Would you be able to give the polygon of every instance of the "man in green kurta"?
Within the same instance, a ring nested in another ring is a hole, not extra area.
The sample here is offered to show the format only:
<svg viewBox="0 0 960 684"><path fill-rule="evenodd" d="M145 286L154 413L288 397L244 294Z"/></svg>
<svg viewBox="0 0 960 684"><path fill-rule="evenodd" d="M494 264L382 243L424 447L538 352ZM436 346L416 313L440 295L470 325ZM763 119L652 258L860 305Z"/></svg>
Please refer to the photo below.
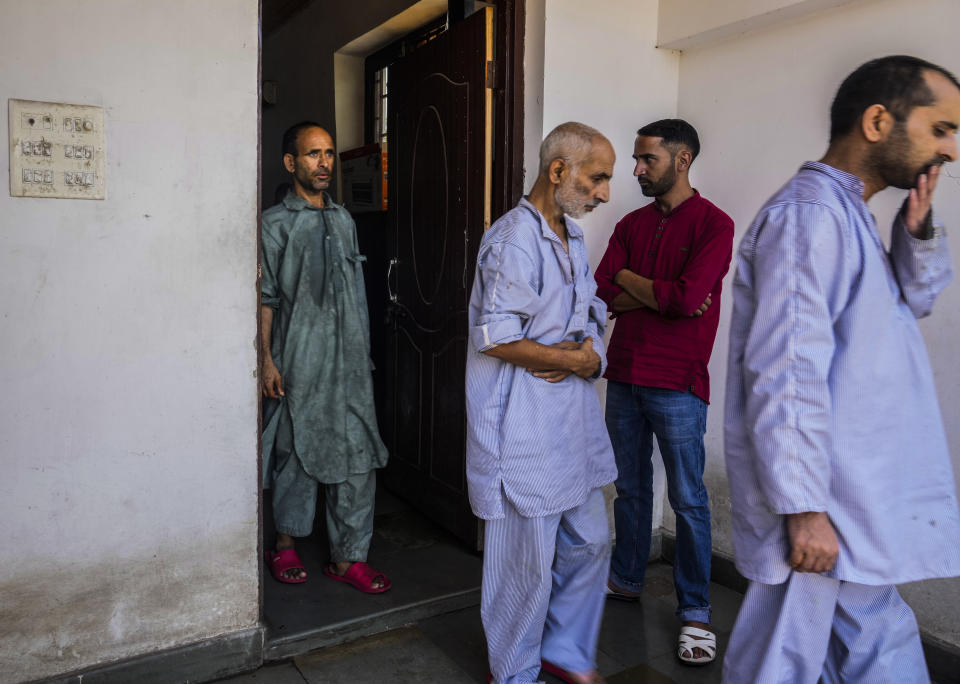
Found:
<svg viewBox="0 0 960 684"><path fill-rule="evenodd" d="M291 127L283 138L283 164L292 175L293 187L281 203L262 213L262 391L266 398L263 440L264 487L273 489L273 505L277 534L276 550L266 555L273 577L285 583L305 582L306 573L294 547L294 537L308 536L312 530L319 485L324 485L331 562L322 569L325 575L368 593L379 593L391 587L388 579L365 563L372 534L376 468L385 466L388 454L377 430L372 387L368 317L362 269L354 221L343 207L333 203L327 191L332 178L335 155L332 137L319 125L308 121Z"/></svg>

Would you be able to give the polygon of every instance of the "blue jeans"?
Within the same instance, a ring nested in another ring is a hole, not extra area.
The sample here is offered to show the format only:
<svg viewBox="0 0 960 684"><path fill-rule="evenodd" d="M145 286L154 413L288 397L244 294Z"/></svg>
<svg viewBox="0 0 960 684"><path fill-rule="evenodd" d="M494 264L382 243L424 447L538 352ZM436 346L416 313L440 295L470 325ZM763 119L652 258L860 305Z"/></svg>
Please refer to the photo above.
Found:
<svg viewBox="0 0 960 684"><path fill-rule="evenodd" d="M614 504L616 546L612 555L610 578L614 585L635 592L642 590L650 550L653 500L653 436L656 436L665 467L668 499L676 515L676 549L674 563L674 580L678 603L677 615L682 619L710 623L709 585L711 553L711 530L707 491L703 483L705 456L703 437L705 432L707 404L693 393L608 381L605 419L614 450L618 472L616 483L618 497Z"/></svg>

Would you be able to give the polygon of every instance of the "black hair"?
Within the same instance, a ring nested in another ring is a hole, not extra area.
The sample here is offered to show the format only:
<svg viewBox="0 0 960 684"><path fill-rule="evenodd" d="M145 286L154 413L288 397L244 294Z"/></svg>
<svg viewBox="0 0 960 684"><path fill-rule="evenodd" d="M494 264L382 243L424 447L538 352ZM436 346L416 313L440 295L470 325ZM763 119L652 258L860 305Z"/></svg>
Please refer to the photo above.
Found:
<svg viewBox="0 0 960 684"><path fill-rule="evenodd" d="M296 157L298 152L297 148L297 144L300 133L307 128L324 128L319 124L312 121L303 121L290 127L284 132L282 140L282 155L290 154Z"/></svg>
<svg viewBox="0 0 960 684"><path fill-rule="evenodd" d="M692 157L691 161L696 158L700 150L700 143L698 135L693 126L681 119L664 119L645 125L636 132L638 136L662 138L662 144L666 147L671 148L671 152L675 156L677 146L681 145L685 146L690 150Z"/></svg>
<svg viewBox="0 0 960 684"><path fill-rule="evenodd" d="M831 120L830 141L841 138L853 130L865 110L875 104L883 105L899 123L905 121L916 106L927 106L934 103L935 98L924 77L925 72L932 71L942 74L960 90L960 83L955 76L942 67L916 57L903 55L894 55L875 59L860 66L842 82L833 101L830 113Z"/></svg>

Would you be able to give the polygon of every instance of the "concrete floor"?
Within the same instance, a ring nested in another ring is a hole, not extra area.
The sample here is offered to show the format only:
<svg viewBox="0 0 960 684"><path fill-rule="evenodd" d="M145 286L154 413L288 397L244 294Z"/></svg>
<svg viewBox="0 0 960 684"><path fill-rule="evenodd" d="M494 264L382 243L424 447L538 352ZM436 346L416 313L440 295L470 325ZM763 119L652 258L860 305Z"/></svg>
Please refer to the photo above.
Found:
<svg viewBox="0 0 960 684"><path fill-rule="evenodd" d="M329 684L373 684L435 681L486 683L488 664L478 606L482 558L382 489L377 496L374 534L369 555L369 564L389 575L395 587L381 595L363 595L350 587L323 577L320 571L327 556L323 516L319 514L316 534L298 543L298 551L311 577L301 585L282 584L266 576L264 591L264 618L267 628L267 657L281 662L269 664L252 673L222 680L226 683ZM720 681L719 660L742 596L724 587L713 584L714 626L721 644L717 664L699 668L684 667L675 659L677 620L673 614L675 603L670 564L656 563L649 567L643 601L634 604L608 600L599 644L598 667L610 683L711 683ZM271 529L269 498L265 500L265 529ZM552 684L559 681L547 675L543 678Z"/></svg>
<svg viewBox="0 0 960 684"><path fill-rule="evenodd" d="M420 682L486 683L488 670L486 647L478 609L482 559L387 492L379 492L369 562L389 575L395 587L382 595L364 595L349 587L323 577L320 571L326 558L326 540L321 524L313 537L297 546L311 577L304 585L285 585L266 576L264 618L267 628L266 657L273 662L254 672L221 680L226 684L372 684ZM661 562L650 564L642 600L633 604L608 599L598 645L598 668L610 684L718 684L721 680L721 662L743 594L712 582L713 629L717 633L719 649L716 662L699 668L682 665L676 658L677 622L671 565ZM541 676L549 684L560 682L544 672ZM939 684L956 681L949 676Z"/></svg>
<svg viewBox="0 0 960 684"><path fill-rule="evenodd" d="M332 647L322 648L281 663L268 665L256 672L220 681L231 684L348 684L371 684L443 681L452 684L486 683L488 668L478 605L422 619L402 627ZM662 562L650 566L642 602L628 603L608 600L599 642L598 667L610 684L712 684L720 682L720 660L742 596L720 585L711 585L711 597L714 607L714 625L720 645L717 662L708 666L693 669L680 664L675 657L677 621L673 614L675 601L671 576L672 568ZM560 682L546 674L543 679L550 684Z"/></svg>
<svg viewBox="0 0 960 684"><path fill-rule="evenodd" d="M267 573L264 579L264 622L266 626L266 655L268 660L276 660L408 624L423 618L478 604L482 562L480 555L465 548L460 542L383 489L378 489L373 534L368 560L370 565L390 578L393 589L381 594L369 595L323 576L322 569L328 558L322 503L319 508L315 533L311 537L297 542L297 550L309 575L307 583L285 584L276 581ZM272 529L268 497L265 501L264 529Z"/></svg>

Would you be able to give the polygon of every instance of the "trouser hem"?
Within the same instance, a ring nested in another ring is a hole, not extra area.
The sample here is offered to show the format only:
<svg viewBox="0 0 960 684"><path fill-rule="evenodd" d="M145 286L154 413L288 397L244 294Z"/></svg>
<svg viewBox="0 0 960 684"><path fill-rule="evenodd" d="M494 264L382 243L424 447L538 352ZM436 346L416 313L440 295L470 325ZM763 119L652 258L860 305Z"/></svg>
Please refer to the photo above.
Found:
<svg viewBox="0 0 960 684"><path fill-rule="evenodd" d="M682 621L695 621L710 624L712 611L710 607L704 608L694 608L678 609L676 614L680 619Z"/></svg>
<svg viewBox="0 0 960 684"><path fill-rule="evenodd" d="M636 583L624 579L618 574L615 571L611 570L608 576L608 578L615 587L637 593L643 592L643 583Z"/></svg>
<svg viewBox="0 0 960 684"><path fill-rule="evenodd" d="M276 532L280 534L285 534L294 537L308 537L312 532L312 526L305 528L301 528L282 525L276 525Z"/></svg>
<svg viewBox="0 0 960 684"><path fill-rule="evenodd" d="M358 550L336 551L331 550L330 555L330 562L334 563L351 562L366 562L367 558L367 551L362 552Z"/></svg>

